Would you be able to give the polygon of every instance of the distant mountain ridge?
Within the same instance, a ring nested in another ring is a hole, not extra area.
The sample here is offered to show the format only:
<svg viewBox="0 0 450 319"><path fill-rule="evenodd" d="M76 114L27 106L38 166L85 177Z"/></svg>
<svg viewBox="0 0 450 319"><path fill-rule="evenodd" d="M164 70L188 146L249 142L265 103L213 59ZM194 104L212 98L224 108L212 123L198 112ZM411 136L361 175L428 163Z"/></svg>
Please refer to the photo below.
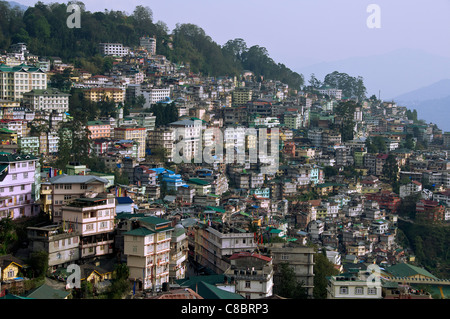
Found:
<svg viewBox="0 0 450 319"><path fill-rule="evenodd" d="M24 11L29 7L27 6L14 1L5 1L11 6L9 7L13 8L17 6L22 10L24 10Z"/></svg>
<svg viewBox="0 0 450 319"><path fill-rule="evenodd" d="M450 58L431 54L421 50L415 49L399 49L384 54L361 57L356 57L330 62L325 62L316 64L306 67L295 68L297 72L303 74L306 82L313 72L319 80L323 80L326 75L334 71L344 72L352 76L362 76L369 95L375 94L378 98L379 93L382 100L389 100L406 93L435 83L450 76Z"/></svg>
<svg viewBox="0 0 450 319"><path fill-rule="evenodd" d="M409 109L417 109L419 119L423 119L429 122L437 124L439 128L445 131L450 131L450 79L445 79L424 87L420 88L398 96L393 100L399 105L405 106Z"/></svg>

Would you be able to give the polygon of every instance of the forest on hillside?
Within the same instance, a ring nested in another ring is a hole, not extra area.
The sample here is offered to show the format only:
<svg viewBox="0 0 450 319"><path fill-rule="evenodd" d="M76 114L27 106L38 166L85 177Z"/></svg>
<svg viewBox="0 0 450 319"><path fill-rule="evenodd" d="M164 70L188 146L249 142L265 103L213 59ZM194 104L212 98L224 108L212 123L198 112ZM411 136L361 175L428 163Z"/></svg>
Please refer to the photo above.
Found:
<svg viewBox="0 0 450 319"><path fill-rule="evenodd" d="M73 63L76 67L97 66L97 71L102 72L102 60L98 50L98 43L105 42L117 42L130 47L135 47L139 45L139 38L143 36L155 36L157 40L157 54L164 55L171 61L177 63L189 64L192 72L209 76L232 75L240 74L244 70L251 70L259 80L261 76L267 79L278 80L287 84L292 88L299 89L304 82L303 76L291 70L283 64L275 62L270 56L266 49L257 45L248 48L243 39L234 39L221 46L208 36L202 28L193 24L177 24L175 29L171 31L163 21L153 21L153 14L151 8L137 5L131 15L122 11L106 10L102 12L91 12L86 10L83 2L55 3L45 4L39 1L33 6L24 11L17 7L11 8L7 2L0 0L0 49L7 50L11 44L23 42L27 44L30 52L43 57L59 57L65 62ZM80 28L69 28L66 23L71 11L67 12L67 6L72 3L78 4L81 9L80 18Z"/></svg>

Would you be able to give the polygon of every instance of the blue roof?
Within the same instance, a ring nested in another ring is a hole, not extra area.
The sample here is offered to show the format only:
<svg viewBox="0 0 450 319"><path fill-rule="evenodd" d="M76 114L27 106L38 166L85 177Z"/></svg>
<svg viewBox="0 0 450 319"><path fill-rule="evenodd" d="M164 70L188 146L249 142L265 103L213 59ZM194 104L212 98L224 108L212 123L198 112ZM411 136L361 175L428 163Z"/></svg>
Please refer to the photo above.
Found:
<svg viewBox="0 0 450 319"><path fill-rule="evenodd" d="M116 197L116 199L119 205L120 204L129 204L133 203L133 200L129 197Z"/></svg>

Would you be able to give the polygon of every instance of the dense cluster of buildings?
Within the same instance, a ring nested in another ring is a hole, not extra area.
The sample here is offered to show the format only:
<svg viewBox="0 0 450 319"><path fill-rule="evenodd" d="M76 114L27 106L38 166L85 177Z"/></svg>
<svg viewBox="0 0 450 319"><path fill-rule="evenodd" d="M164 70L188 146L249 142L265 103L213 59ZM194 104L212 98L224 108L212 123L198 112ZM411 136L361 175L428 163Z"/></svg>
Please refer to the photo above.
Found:
<svg viewBox="0 0 450 319"><path fill-rule="evenodd" d="M414 266L414 253L397 243L397 224L402 201L416 195L416 220L429 223L447 223L450 219L450 185L448 153L448 135L434 125L408 120L406 107L373 99L359 101L353 97L344 97L340 89L325 86L309 91L294 90L280 81L266 80L255 82L250 71L234 77L206 77L189 72L189 67L173 63L156 53L155 37L142 37L138 48L128 48L119 43L101 43L98 50L116 61L108 74L92 75L54 58L46 59L31 55L24 44L15 45L0 66L0 218L18 219L43 214L49 216L50 224L28 227L28 245L13 258L26 258L35 250L49 253L49 271L54 274L76 262L91 272L85 278L98 285L111 279L112 265L120 261L128 266L130 281L139 292L167 293L168 285L186 287L201 286L209 292L217 288L227 297L258 299L275 297L282 274L282 263L290 264L309 297L313 297L315 255L323 252L340 275L328 278L328 298L382 298L409 295L399 285L395 267L412 267L415 278L436 278ZM86 98L94 102L109 100L115 103L118 115L87 122L92 151L109 172L93 172L84 163L68 162L65 170L58 170L48 165L58 154L58 127L71 119L68 94L49 87L49 79L67 68L73 71L72 86L83 90ZM339 103L357 100L359 104L354 113L353 139L344 140L339 129L342 119L333 111ZM156 116L146 111L156 103L176 105L179 120L156 126ZM383 287L367 288L367 267L374 264L385 269ZM384 168L390 154L395 157L400 185L397 192L387 180ZM368 147L368 141L382 141L384 147L375 152ZM13 271L7 276L3 270L0 279L7 283L19 276ZM116 183L113 170L129 178L127 183ZM206 161L206 151L222 144L224 152L215 151ZM252 153L265 147L276 160L267 160L268 154ZM129 114L123 115L124 104L134 105ZM407 141L412 141L414 147L405 147ZM137 99L143 99L138 108L135 104ZM195 161L200 152L204 160Z"/></svg>

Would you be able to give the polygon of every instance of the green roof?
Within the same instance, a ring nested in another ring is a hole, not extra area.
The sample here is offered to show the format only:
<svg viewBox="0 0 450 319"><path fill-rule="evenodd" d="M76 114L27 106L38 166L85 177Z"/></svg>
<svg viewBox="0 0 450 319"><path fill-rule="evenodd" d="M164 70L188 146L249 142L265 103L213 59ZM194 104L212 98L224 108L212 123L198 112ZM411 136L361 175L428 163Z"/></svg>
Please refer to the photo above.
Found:
<svg viewBox="0 0 450 319"><path fill-rule="evenodd" d="M124 235L141 236L145 236L149 235L154 234L154 232L144 227L141 227L124 233Z"/></svg>
<svg viewBox="0 0 450 319"><path fill-rule="evenodd" d="M210 185L210 182L200 179L196 178L192 178L194 179L190 179L189 178L188 183L190 183L203 186L208 185Z"/></svg>
<svg viewBox="0 0 450 319"><path fill-rule="evenodd" d="M221 207L206 206L207 209L217 211L215 212L224 213L227 211Z"/></svg>
<svg viewBox="0 0 450 319"><path fill-rule="evenodd" d="M214 285L201 281L199 283L195 285L190 287L192 289L205 299L244 299L244 297L239 294L230 292L217 287Z"/></svg>
<svg viewBox="0 0 450 319"><path fill-rule="evenodd" d="M49 285L44 284L34 289L27 294L26 297L30 298L39 299L63 299L70 295L70 292L55 289L49 286Z"/></svg>
<svg viewBox="0 0 450 319"><path fill-rule="evenodd" d="M435 279L439 279L423 268L404 263L400 263L386 268L385 271L393 276L400 277L410 277L416 275L420 275L428 277Z"/></svg>
<svg viewBox="0 0 450 319"><path fill-rule="evenodd" d="M23 154L21 155L17 154L1 153L0 154L0 163L26 161L31 160L35 160L38 158L32 155Z"/></svg>

